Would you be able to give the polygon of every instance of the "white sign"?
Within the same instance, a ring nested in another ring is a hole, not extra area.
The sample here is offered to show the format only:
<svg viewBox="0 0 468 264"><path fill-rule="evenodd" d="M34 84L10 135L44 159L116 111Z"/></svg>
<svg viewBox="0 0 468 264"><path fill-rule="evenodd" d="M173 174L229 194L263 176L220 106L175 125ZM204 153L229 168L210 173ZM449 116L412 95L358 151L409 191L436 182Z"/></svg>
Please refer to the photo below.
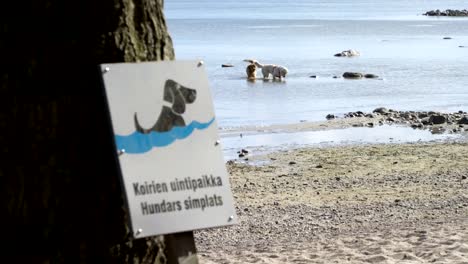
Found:
<svg viewBox="0 0 468 264"><path fill-rule="evenodd" d="M101 66L119 159L134 234L136 238L234 224L236 219L231 190L217 131L217 125L207 77L203 64L195 61L165 61L157 62L106 64Z"/></svg>

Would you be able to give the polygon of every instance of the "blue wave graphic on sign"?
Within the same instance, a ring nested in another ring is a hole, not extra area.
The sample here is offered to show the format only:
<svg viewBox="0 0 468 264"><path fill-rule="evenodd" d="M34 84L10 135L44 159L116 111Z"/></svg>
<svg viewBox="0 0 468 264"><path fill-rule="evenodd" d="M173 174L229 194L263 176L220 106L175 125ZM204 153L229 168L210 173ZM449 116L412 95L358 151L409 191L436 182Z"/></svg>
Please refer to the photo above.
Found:
<svg viewBox="0 0 468 264"><path fill-rule="evenodd" d="M207 128L214 122L215 118L212 118L209 122L205 123L201 123L197 121L192 121L190 124L183 127L173 127L170 131L164 132L158 132L152 131L151 133L145 134L136 131L131 134L126 136L116 135L115 138L117 149L121 150L125 150L125 153L134 154L141 154L150 151L154 147L163 147L167 146L171 144L175 141L179 139L184 139L191 135L195 129L202 130Z"/></svg>

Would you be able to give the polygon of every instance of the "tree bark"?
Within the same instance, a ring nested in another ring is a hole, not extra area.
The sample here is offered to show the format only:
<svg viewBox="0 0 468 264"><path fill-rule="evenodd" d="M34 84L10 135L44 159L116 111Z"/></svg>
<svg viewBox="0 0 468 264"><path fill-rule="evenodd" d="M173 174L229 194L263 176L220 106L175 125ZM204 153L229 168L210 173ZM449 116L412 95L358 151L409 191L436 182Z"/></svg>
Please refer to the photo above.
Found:
<svg viewBox="0 0 468 264"><path fill-rule="evenodd" d="M90 0L76 1L54 0L26 0L3 3L0 9L0 88L2 101L0 108L0 201L4 231L2 236L1 259L11 263L157 263L158 241L156 237L146 239L132 240L128 223L128 214L120 181L115 148L105 98L96 65L103 63L174 60L174 52L163 14L163 0Z"/></svg>

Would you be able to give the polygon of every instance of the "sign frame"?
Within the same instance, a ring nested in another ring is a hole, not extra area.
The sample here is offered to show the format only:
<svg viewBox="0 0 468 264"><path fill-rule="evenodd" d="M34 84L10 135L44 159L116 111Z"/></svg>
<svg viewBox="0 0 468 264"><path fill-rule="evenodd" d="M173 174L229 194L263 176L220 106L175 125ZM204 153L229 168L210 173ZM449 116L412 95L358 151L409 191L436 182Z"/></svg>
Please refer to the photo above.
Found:
<svg viewBox="0 0 468 264"><path fill-rule="evenodd" d="M228 174L222 152L208 79L202 61L158 61L151 62L100 64L102 80L117 153L120 176L126 204L129 211L129 222L134 238L140 238L236 224L237 220ZM157 111L160 117L154 122Z"/></svg>

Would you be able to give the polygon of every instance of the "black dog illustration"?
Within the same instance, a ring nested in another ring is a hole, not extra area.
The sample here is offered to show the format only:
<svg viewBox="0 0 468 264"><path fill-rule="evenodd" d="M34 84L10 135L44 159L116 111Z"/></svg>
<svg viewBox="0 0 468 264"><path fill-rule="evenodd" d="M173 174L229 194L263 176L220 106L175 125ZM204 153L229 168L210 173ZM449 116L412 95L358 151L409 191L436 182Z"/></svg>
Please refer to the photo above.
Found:
<svg viewBox="0 0 468 264"><path fill-rule="evenodd" d="M141 133L146 134L150 133L153 131L160 132L164 132L169 131L175 126L185 126L185 121L181 115L185 112L186 107L186 103L193 103L196 98L196 90L189 88L183 86L170 79L166 81L164 89L164 101L171 103L171 107L163 106L162 110L157 121L154 126L148 129L143 128L139 123L137 117L137 113L135 113L134 118L135 126L137 131Z"/></svg>

